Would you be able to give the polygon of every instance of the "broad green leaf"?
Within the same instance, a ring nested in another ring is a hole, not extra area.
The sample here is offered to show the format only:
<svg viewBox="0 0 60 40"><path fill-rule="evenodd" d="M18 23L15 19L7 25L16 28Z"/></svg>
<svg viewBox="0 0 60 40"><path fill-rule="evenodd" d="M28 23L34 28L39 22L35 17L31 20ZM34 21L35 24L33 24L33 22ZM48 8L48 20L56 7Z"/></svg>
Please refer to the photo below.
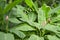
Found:
<svg viewBox="0 0 60 40"><path fill-rule="evenodd" d="M57 33L58 33L58 30L60 30L59 28L60 28L59 26L51 25L52 24L48 24L44 27L42 28L49 31L51 31Z"/></svg>
<svg viewBox="0 0 60 40"><path fill-rule="evenodd" d="M16 30L11 30L9 31L17 35L18 37L23 38L26 36L23 32Z"/></svg>
<svg viewBox="0 0 60 40"><path fill-rule="evenodd" d="M0 40L14 40L14 36L12 34L8 33L6 33L0 32Z"/></svg>
<svg viewBox="0 0 60 40"><path fill-rule="evenodd" d="M38 22L40 25L45 25L46 21L46 19L44 11L40 8L39 7L38 16ZM44 23L45 24L43 24L43 23Z"/></svg>
<svg viewBox="0 0 60 40"><path fill-rule="evenodd" d="M18 6L17 4L16 8L17 6L17 15L19 12L21 19L19 20L28 21L28 17L26 13L23 12L24 9L20 7L22 7L23 6Z"/></svg>
<svg viewBox="0 0 60 40"><path fill-rule="evenodd" d="M41 29L40 24L36 22L28 21L27 23L32 26L35 27L40 30Z"/></svg>
<svg viewBox="0 0 60 40"><path fill-rule="evenodd" d="M52 9L51 8L45 4L44 3L42 7L41 7L45 14L46 18L50 17L49 16L48 12Z"/></svg>
<svg viewBox="0 0 60 40"><path fill-rule="evenodd" d="M47 36L48 40L60 40L57 36L53 36L49 35Z"/></svg>
<svg viewBox="0 0 60 40"><path fill-rule="evenodd" d="M32 12L30 13L28 13L29 20L31 21L35 21L36 19L36 14Z"/></svg>
<svg viewBox="0 0 60 40"><path fill-rule="evenodd" d="M30 7L33 9L33 5L34 5L32 0L25 0L25 3Z"/></svg>
<svg viewBox="0 0 60 40"><path fill-rule="evenodd" d="M16 5L17 8L12 8L12 14L17 17L21 17L21 14L19 14L25 10L25 8L24 7L20 5ZM18 11L18 7L20 10L21 11ZM24 14L25 14L25 13L24 12Z"/></svg>
<svg viewBox="0 0 60 40"><path fill-rule="evenodd" d="M12 29L24 31L29 31L36 30L31 26L30 25L23 23L25 24L21 24L14 28L12 28Z"/></svg>
<svg viewBox="0 0 60 40"><path fill-rule="evenodd" d="M31 35L29 39L27 40L44 40L44 38L42 37L40 37L36 35Z"/></svg>
<svg viewBox="0 0 60 40"><path fill-rule="evenodd" d="M9 18L8 20L13 23L18 23L16 24L23 23L16 18Z"/></svg>
<svg viewBox="0 0 60 40"><path fill-rule="evenodd" d="M3 13L4 14L8 12L10 10L15 6L21 2L23 0L15 0L15 1L7 5L4 10Z"/></svg>

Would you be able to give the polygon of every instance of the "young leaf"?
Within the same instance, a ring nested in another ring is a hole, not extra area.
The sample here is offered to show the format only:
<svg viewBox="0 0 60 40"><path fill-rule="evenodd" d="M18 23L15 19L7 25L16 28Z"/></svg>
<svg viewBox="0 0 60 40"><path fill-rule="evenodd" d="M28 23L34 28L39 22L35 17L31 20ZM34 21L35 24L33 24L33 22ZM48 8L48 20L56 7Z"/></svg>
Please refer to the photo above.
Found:
<svg viewBox="0 0 60 40"><path fill-rule="evenodd" d="M11 34L9 33L5 34L7 33L0 32L0 40L14 40L14 36Z"/></svg>

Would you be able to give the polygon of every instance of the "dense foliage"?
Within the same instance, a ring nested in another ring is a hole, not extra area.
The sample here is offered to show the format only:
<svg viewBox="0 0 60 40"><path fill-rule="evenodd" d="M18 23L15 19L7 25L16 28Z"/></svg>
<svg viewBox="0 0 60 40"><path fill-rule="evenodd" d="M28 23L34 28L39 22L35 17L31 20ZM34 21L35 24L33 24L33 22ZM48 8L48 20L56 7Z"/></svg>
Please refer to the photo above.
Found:
<svg viewBox="0 0 60 40"><path fill-rule="evenodd" d="M59 4L60 0L0 0L0 40L60 40L60 2Z"/></svg>

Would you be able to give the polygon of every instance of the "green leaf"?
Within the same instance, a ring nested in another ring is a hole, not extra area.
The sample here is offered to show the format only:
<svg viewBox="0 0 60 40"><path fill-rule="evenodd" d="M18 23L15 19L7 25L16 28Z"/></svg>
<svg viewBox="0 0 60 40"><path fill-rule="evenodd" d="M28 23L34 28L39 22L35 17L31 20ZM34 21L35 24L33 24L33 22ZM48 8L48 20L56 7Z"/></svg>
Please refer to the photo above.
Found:
<svg viewBox="0 0 60 40"><path fill-rule="evenodd" d="M59 6L55 8L50 10L48 13L48 14L52 15L51 14L56 12L60 10L60 4Z"/></svg>
<svg viewBox="0 0 60 40"><path fill-rule="evenodd" d="M12 29L24 31L29 31L36 30L31 26L30 25L23 23L25 24L21 24L14 28L12 28Z"/></svg>
<svg viewBox="0 0 60 40"><path fill-rule="evenodd" d="M28 13L29 20L31 21L35 21L36 19L36 14L32 12L30 13Z"/></svg>
<svg viewBox="0 0 60 40"><path fill-rule="evenodd" d="M52 9L51 8L45 4L44 3L42 7L41 7L45 14L46 18L50 17L49 16L48 12Z"/></svg>
<svg viewBox="0 0 60 40"><path fill-rule="evenodd" d="M21 6L17 5L16 7L17 7L16 11L17 9L17 15L19 13L21 18L19 19L23 21L28 21L28 17L26 13L23 12L24 8Z"/></svg>
<svg viewBox="0 0 60 40"><path fill-rule="evenodd" d="M36 12L38 13L38 5L37 1L36 1L33 6Z"/></svg>
<svg viewBox="0 0 60 40"><path fill-rule="evenodd" d="M41 29L40 24L36 22L28 21L27 23L32 26L35 27L40 30Z"/></svg>
<svg viewBox="0 0 60 40"><path fill-rule="evenodd" d="M46 37L50 40L60 40L57 36L53 36L49 35Z"/></svg>
<svg viewBox="0 0 60 40"><path fill-rule="evenodd" d="M26 36L23 32L16 30L12 29L14 30L11 30L9 31L17 35L18 37L23 38Z"/></svg>
<svg viewBox="0 0 60 40"><path fill-rule="evenodd" d="M25 0L25 3L30 7L33 9L33 5L34 5L32 0Z"/></svg>
<svg viewBox="0 0 60 40"><path fill-rule="evenodd" d="M51 21L52 22L60 21L60 15L58 15L58 16L53 18Z"/></svg>
<svg viewBox="0 0 60 40"><path fill-rule="evenodd" d="M18 23L16 24L23 23L16 18L9 18L8 20L13 23Z"/></svg>
<svg viewBox="0 0 60 40"><path fill-rule="evenodd" d="M24 7L20 5L16 5L17 8L12 8L12 12L14 16L19 17L21 17L21 12L22 14L25 9ZM18 8L19 8L19 9L18 10ZM24 12L24 14L25 14L25 13Z"/></svg>
<svg viewBox="0 0 60 40"><path fill-rule="evenodd" d="M34 7L38 8L38 5L37 0L34 2L35 7L34 5Z"/></svg>
<svg viewBox="0 0 60 40"><path fill-rule="evenodd" d="M21 2L23 0L15 0L15 1L7 5L4 10L3 13L4 14L8 12L10 10L15 6Z"/></svg>
<svg viewBox="0 0 60 40"><path fill-rule="evenodd" d="M27 40L44 40L44 38L42 37L40 37L36 35L31 35L29 39Z"/></svg>
<svg viewBox="0 0 60 40"><path fill-rule="evenodd" d="M60 33L55 34L59 37L60 37Z"/></svg>
<svg viewBox="0 0 60 40"><path fill-rule="evenodd" d="M0 40L14 40L14 36L12 34L8 33L6 33L0 32Z"/></svg>
<svg viewBox="0 0 60 40"><path fill-rule="evenodd" d="M54 33L58 33L59 28L60 28L59 26L55 26L50 24L48 24L44 27L43 28L43 29L54 32Z"/></svg>
<svg viewBox="0 0 60 40"><path fill-rule="evenodd" d="M43 23L45 23L46 22L46 17L45 17L45 14L44 11L40 7L38 12L38 22L40 25L43 25ZM44 25L45 25L45 24Z"/></svg>

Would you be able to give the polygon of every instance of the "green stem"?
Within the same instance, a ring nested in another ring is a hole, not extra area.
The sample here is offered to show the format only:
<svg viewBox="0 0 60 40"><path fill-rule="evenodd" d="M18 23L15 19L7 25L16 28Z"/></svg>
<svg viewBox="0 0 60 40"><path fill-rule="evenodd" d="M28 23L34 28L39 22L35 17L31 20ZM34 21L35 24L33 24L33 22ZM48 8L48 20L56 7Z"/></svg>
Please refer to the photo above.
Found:
<svg viewBox="0 0 60 40"><path fill-rule="evenodd" d="M6 31L8 34L8 21L6 21Z"/></svg>

